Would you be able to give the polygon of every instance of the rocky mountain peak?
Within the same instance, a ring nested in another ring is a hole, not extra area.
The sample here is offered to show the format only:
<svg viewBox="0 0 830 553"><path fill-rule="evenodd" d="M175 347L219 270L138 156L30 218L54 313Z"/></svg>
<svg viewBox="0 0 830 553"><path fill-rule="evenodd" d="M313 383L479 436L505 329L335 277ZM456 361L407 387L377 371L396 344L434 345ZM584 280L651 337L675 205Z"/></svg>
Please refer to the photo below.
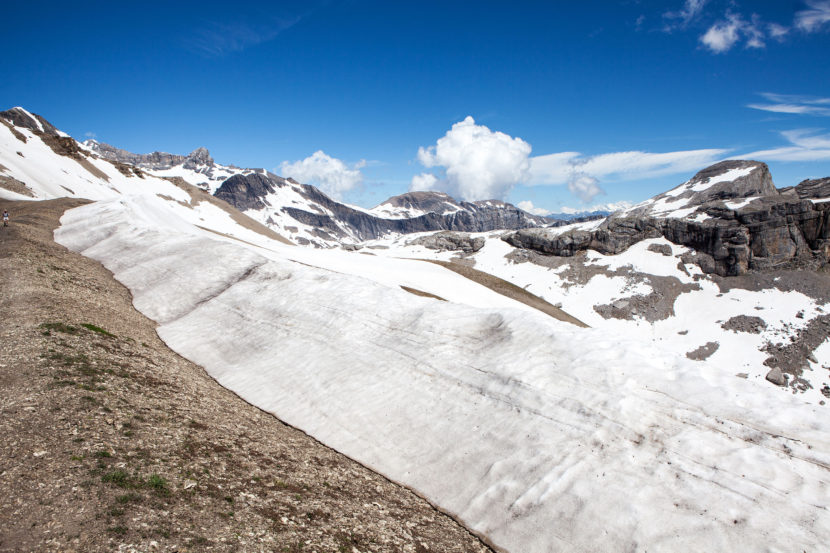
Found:
<svg viewBox="0 0 830 553"><path fill-rule="evenodd" d="M209 150L203 147L199 147L193 151L187 156L188 160L193 160L203 164L209 164L213 163L213 159L210 156Z"/></svg>
<svg viewBox="0 0 830 553"><path fill-rule="evenodd" d="M18 127L25 128L37 133L42 133L53 136L66 136L44 118L40 115L34 114L19 106L6 111L0 112L0 116Z"/></svg>

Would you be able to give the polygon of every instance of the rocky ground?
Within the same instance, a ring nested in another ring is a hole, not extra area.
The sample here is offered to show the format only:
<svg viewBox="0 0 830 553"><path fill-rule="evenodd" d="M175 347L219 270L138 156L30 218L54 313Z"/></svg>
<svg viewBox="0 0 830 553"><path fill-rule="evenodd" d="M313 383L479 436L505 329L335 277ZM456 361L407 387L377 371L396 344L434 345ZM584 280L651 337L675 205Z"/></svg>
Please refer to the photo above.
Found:
<svg viewBox="0 0 830 553"><path fill-rule="evenodd" d="M3 204L12 214L12 224L0 232L0 430L3 439L0 451L0 552L47 551L231 551L344 552L391 551L482 552L490 550L456 522L408 490L389 481L252 406L218 385L199 367L172 353L156 336L153 323L132 309L130 294L102 266L53 243L52 233L63 211L82 202L75 200Z"/></svg>

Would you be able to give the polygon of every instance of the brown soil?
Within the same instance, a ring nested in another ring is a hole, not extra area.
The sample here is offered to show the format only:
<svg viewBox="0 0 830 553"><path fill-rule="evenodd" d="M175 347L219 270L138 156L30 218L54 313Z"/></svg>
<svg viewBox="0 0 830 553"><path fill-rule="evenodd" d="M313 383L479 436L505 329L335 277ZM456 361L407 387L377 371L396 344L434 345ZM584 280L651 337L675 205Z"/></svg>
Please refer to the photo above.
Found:
<svg viewBox="0 0 830 553"><path fill-rule="evenodd" d="M156 336L155 325L132 308L130 294L100 264L68 251L52 241L52 232L64 210L84 201L63 199L41 202L4 202L15 216L9 228L0 227L0 414L0 498L0 552L59 551L63 552L132 551L319 551L488 552L474 535L415 495L248 404L218 385L199 367L174 354Z"/></svg>
<svg viewBox="0 0 830 553"><path fill-rule="evenodd" d="M570 323L580 327L587 328L586 324L567 313L561 309L554 306L543 299L507 281L471 267L465 264L445 261L423 259L427 261L437 264L453 271L500 294L530 306L558 320Z"/></svg>
<svg viewBox="0 0 830 553"><path fill-rule="evenodd" d="M442 301L446 301L446 299L431 293L417 289L402 285L399 285L402 289L414 295L438 300Z"/></svg>

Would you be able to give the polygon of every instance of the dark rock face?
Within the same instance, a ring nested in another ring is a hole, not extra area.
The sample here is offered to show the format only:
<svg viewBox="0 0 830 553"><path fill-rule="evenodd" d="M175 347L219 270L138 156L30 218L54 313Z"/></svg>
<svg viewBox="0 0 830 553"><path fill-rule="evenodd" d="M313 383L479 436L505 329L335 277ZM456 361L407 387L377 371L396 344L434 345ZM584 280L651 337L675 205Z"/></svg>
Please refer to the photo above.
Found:
<svg viewBox="0 0 830 553"><path fill-rule="evenodd" d="M268 207L262 198L273 191L281 183L275 182L272 177L258 173L246 175L235 175L225 180L213 195L229 203L241 211L252 209L262 209Z"/></svg>
<svg viewBox="0 0 830 553"><path fill-rule="evenodd" d="M430 235L418 238L409 242L410 245L422 245L427 248L439 251L461 251L467 253L476 252L485 246L485 240L482 236L473 238L469 233L465 233L449 231L442 231Z"/></svg>
<svg viewBox="0 0 830 553"><path fill-rule="evenodd" d="M650 204L612 216L593 231L572 231L558 235L548 229L524 229L503 237L512 245L554 255L571 256L577 251L592 249L604 254L617 254L643 239L663 237L674 243L692 248L697 252L683 261L697 263L704 272L728 276L740 275L752 270L764 270L782 267L817 267L826 264L830 258L830 202L814 202L807 198L826 197L829 179L803 182L793 189L785 189L782 193L773 187L766 165L755 162L724 162L700 172L687 184L690 188L701 182L700 175L722 175L726 163L726 170L747 168L754 164L756 168L750 174L731 181L735 188L731 190L728 182L720 182L703 191L687 190L690 198L704 199L703 203L690 205L696 208L695 217L669 217L650 214ZM756 198L730 207L723 199ZM653 200L663 199L667 194L662 194Z"/></svg>
<svg viewBox="0 0 830 553"><path fill-rule="evenodd" d="M61 136L57 128L50 124L46 119L39 115L35 114L31 114L20 108L16 107L6 111L0 112L0 116L9 121L15 126L25 128L38 133L42 132L47 135L54 136Z"/></svg>
<svg viewBox="0 0 830 553"><path fill-rule="evenodd" d="M360 241L374 239L389 233L405 234L444 230L464 232L481 232L499 229L516 229L548 223L545 219L531 215L509 204L495 201L458 203L445 194L429 192L418 192L392 198L390 205L406 207L428 212L417 217L396 219L381 218L361 210L354 209L332 199L315 187L298 183L269 173L265 175L257 174L236 175L224 181L215 194L241 210L268 208L263 197L279 187L292 186L307 202L310 210L291 206L284 206L280 208L283 213L302 223L325 231L329 234L328 239L350 237ZM440 213L429 211L430 206L439 209ZM451 201L453 205L439 206Z"/></svg>

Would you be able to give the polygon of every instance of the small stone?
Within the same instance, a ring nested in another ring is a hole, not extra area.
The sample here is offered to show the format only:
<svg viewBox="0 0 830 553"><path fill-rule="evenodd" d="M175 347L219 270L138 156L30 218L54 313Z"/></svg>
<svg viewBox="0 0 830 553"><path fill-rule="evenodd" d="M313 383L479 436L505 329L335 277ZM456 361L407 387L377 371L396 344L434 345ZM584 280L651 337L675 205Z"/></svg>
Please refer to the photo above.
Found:
<svg viewBox="0 0 830 553"><path fill-rule="evenodd" d="M736 376L740 378L747 379L748 377L748 373L737 373Z"/></svg>
<svg viewBox="0 0 830 553"><path fill-rule="evenodd" d="M780 369L776 367L770 370L765 377L767 381L779 386L784 386L787 384L787 380L786 376L782 373Z"/></svg>
<svg viewBox="0 0 830 553"><path fill-rule="evenodd" d="M198 484L195 480L187 479L184 483L183 488L186 490L193 488Z"/></svg>
<svg viewBox="0 0 830 553"><path fill-rule="evenodd" d="M41 450L33 453L33 456L37 458L44 456L48 452L45 450Z"/></svg>

